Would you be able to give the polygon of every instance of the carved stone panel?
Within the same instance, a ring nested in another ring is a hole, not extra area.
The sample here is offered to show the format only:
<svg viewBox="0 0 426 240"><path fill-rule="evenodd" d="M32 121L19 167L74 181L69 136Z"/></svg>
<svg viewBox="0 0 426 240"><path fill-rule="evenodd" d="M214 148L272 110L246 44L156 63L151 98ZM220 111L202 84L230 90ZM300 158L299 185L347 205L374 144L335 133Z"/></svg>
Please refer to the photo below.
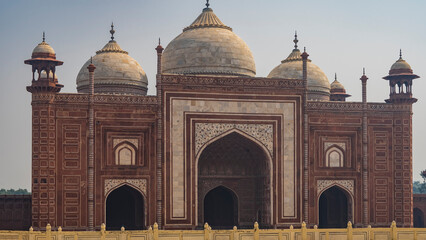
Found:
<svg viewBox="0 0 426 240"><path fill-rule="evenodd" d="M210 140L232 129L237 129L251 136L256 139L260 142L265 145L268 150L270 155L273 156L273 124L246 124L224 123L195 123L195 150L196 154L198 154L203 145Z"/></svg>
<svg viewBox="0 0 426 240"><path fill-rule="evenodd" d="M319 195L323 190L335 185L339 185L338 186L343 188L349 192L353 197L354 195L354 180L317 180L317 194Z"/></svg>
<svg viewBox="0 0 426 240"><path fill-rule="evenodd" d="M104 193L106 197L110 191L115 188L121 185L126 184L130 185L135 188L141 192L146 196L147 192L147 180L145 179L106 179L105 182L104 189Z"/></svg>

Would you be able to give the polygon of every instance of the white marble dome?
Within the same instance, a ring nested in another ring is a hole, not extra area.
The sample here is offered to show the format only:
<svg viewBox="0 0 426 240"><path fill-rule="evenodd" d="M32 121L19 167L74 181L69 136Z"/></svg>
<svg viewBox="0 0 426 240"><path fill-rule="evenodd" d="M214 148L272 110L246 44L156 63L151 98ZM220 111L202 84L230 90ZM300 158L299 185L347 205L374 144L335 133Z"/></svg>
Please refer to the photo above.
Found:
<svg viewBox="0 0 426 240"><path fill-rule="evenodd" d="M94 76L95 93L116 94L146 95L148 82L147 77L144 71L137 61L128 55L128 52L124 51L112 37L112 40L107 43L101 50L97 51L95 56L87 61L82 67L76 79L77 85L77 89L79 93L89 93L89 72L87 68L92 61L95 67Z"/></svg>
<svg viewBox="0 0 426 240"><path fill-rule="evenodd" d="M42 53L51 54L55 55L55 52L53 48L43 40L43 41L36 46L33 50L32 54L38 53Z"/></svg>
<svg viewBox="0 0 426 240"><path fill-rule="evenodd" d="M328 79L324 72L316 65L311 62L311 60L308 60L307 65L307 81L308 99L311 100L329 101L330 91L330 84ZM296 45L291 54L269 73L268 78L298 79L303 79L303 64L300 50L298 49ZM295 39L295 43L297 44L297 39Z"/></svg>
<svg viewBox="0 0 426 240"><path fill-rule="evenodd" d="M162 72L174 74L192 74L215 75L255 76L256 70L253 56L249 48L245 42L233 32L231 28L223 24L214 13L212 9L207 7L192 24L184 29L183 32L168 44L164 51L162 59Z"/></svg>

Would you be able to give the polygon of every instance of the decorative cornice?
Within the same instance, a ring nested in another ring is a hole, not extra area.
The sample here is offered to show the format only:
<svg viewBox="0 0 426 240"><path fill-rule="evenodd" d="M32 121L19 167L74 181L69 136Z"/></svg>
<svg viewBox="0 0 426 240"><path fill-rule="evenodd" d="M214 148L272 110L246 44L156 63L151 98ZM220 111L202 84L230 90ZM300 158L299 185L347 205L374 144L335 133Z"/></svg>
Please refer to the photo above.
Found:
<svg viewBox="0 0 426 240"><path fill-rule="evenodd" d="M202 85L206 87L222 87L226 86L247 87L258 87L281 88L303 88L303 80L293 79L262 78L238 77L207 76L189 75L177 75L161 74L161 84L165 85L168 84L174 84L197 85Z"/></svg>
<svg viewBox="0 0 426 240"><path fill-rule="evenodd" d="M319 101L308 101L307 106L307 110L310 111L336 110L352 111L357 112L362 111L363 107L362 102L341 102ZM378 103L367 103L367 110L370 111L393 112L411 112L411 105L396 104Z"/></svg>
<svg viewBox="0 0 426 240"><path fill-rule="evenodd" d="M147 105L158 105L157 96L141 96L119 95L113 95L95 94L94 98L94 102L99 104L104 103L134 104ZM32 94L32 102L47 101L61 102L80 103L84 104L89 102L89 94L77 94L67 93L65 94Z"/></svg>

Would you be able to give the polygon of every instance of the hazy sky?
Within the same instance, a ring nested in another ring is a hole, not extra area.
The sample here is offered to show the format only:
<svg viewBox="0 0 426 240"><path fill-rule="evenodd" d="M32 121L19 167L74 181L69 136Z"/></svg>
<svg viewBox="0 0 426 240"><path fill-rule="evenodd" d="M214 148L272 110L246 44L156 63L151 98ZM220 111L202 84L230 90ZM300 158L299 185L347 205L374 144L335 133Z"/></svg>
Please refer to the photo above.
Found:
<svg viewBox="0 0 426 240"><path fill-rule="evenodd" d="M266 1L254 0L210 0L211 7L221 20L246 42L252 51L256 62L257 76L264 77L292 51L294 30L298 31L300 47L306 46L311 60L325 72L331 83L336 71L338 79L352 96L349 101L361 101L361 83L359 79L364 66L369 79L367 85L368 101L382 102L389 96L389 87L382 77L386 75L391 65L398 59L399 49L402 48L404 58L421 78L416 80L413 85L414 96L420 100L414 105L413 126L413 137L414 179L419 180L419 171L426 168L426 110L426 17L426 0L361 0L353 1L331 0L307 0L303 1L271 0ZM154 49L160 36L164 47L200 14L205 4L204 0L129 0L125 1L95 0L76 0L70 1L48 0L2 0L0 4L0 78L1 82L0 95L1 122L0 127L0 188L31 188L31 94L26 91L26 86L31 85L31 67L22 62L31 57L32 50L41 40L42 32L46 30L46 40L55 50L59 60L64 61L64 65L57 68L59 82L65 85L61 92L76 92L75 80L78 72L87 59L106 44L110 38L109 29L112 20L116 31L115 38L122 48L138 61L147 74L149 81L149 94L155 94L156 53Z"/></svg>

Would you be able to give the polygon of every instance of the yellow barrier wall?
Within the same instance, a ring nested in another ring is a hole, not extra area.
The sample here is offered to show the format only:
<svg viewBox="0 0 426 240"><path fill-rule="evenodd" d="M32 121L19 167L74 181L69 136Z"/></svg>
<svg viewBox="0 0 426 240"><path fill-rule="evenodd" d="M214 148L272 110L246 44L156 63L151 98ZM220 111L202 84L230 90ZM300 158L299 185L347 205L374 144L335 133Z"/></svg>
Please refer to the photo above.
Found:
<svg viewBox="0 0 426 240"><path fill-rule="evenodd" d="M29 231L0 231L0 239L3 240L374 240L426 240L426 228L397 228L394 221L390 228L352 228L352 224L349 221L347 229L318 229L316 226L312 229L307 229L305 222L300 229L293 229L293 226L288 229L259 229L258 225L256 222L253 229L248 229L240 230L235 227L231 230L212 230L206 223L203 230L159 230L157 224L148 230L140 231L127 231L123 228L119 231L105 231L105 225L102 225L101 230L96 232L84 231L64 231L59 227L57 231L52 231L50 225L47 226L45 232L33 231L31 227Z"/></svg>

